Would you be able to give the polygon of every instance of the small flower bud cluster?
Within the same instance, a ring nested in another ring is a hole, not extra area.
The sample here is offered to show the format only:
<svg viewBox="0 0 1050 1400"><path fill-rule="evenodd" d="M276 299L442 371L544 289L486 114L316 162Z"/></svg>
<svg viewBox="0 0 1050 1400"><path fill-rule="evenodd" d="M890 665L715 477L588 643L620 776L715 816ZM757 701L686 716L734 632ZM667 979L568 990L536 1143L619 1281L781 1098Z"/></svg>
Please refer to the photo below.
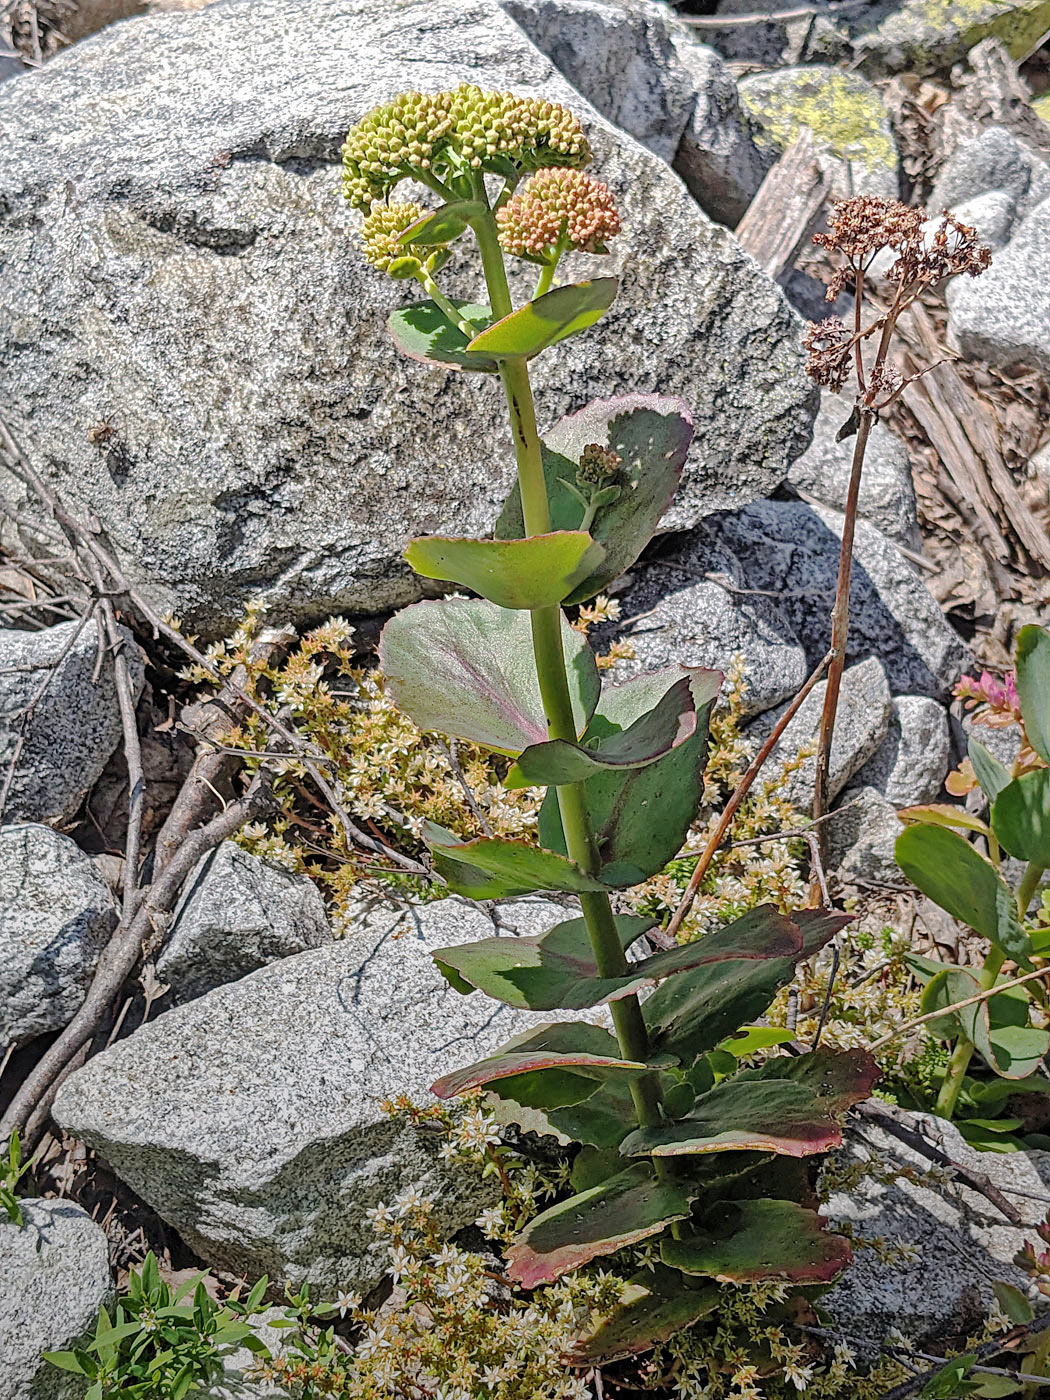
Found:
<svg viewBox="0 0 1050 1400"><path fill-rule="evenodd" d="M957 683L954 689L955 697L964 701L964 709L971 710L982 707L978 720L993 727L1012 724L1021 722L1021 713L1014 672L1008 672L1001 682L985 669L979 677L964 675Z"/></svg>
<svg viewBox="0 0 1050 1400"><path fill-rule="evenodd" d="M595 443L584 445L581 455L576 480L582 485L603 486L609 483L616 475L622 461L621 457L611 450Z"/></svg>
<svg viewBox="0 0 1050 1400"><path fill-rule="evenodd" d="M491 93L466 83L455 90L429 94L409 91L372 110L350 130L343 147L344 193L353 206L367 213L373 202L384 198L399 181L419 172L433 171L438 176L467 169L489 168L489 162L501 160L525 171L548 165L582 166L590 162L591 152L578 120L566 109L555 103L503 93Z"/></svg>
<svg viewBox="0 0 1050 1400"><path fill-rule="evenodd" d="M559 251L575 250L594 254L606 252L606 242L620 232L620 220L609 187L581 170L551 168L538 171L497 214L501 244L511 255L546 262Z"/></svg>
<svg viewBox="0 0 1050 1400"><path fill-rule="evenodd" d="M414 203L377 204L365 220L361 232L362 244L367 261L381 272L390 273L395 270L395 264L407 261L417 261L412 250L399 246L398 237L425 214L422 207ZM427 252L436 251L428 248Z"/></svg>

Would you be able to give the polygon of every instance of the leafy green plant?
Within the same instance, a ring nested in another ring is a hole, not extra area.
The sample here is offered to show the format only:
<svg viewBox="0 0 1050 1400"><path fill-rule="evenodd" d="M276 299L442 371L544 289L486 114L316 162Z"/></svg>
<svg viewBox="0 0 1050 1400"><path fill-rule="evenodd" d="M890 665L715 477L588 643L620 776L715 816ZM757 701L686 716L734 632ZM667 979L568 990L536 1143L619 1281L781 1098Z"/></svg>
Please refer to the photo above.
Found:
<svg viewBox="0 0 1050 1400"><path fill-rule="evenodd" d="M0 1206L11 1223L20 1226L24 1223L24 1217L16 1195L16 1189L23 1176L29 1171L30 1164L22 1162L21 1140L17 1129L13 1129L6 1150L0 1161Z"/></svg>
<svg viewBox="0 0 1050 1400"><path fill-rule="evenodd" d="M422 831L436 872L453 892L476 899L498 899L545 890L578 896L581 913L533 939L495 938L439 951L437 962L453 987L538 1011L608 1009L614 1032L584 1021L553 1021L433 1086L440 1098L486 1089L506 1119L578 1144L569 1196L530 1220L507 1250L508 1276L528 1288L545 1285L586 1263L646 1241L656 1254L573 1350L578 1362L644 1351L719 1305L715 1281L825 1283L848 1261L848 1242L827 1232L815 1208L803 1159L841 1142L840 1117L870 1090L877 1068L866 1053L823 1050L739 1071L718 1045L765 1010L800 960L814 956L850 918L819 908L788 917L765 905L688 944L630 960L628 953L655 921L614 911L611 894L643 883L677 855L702 801L709 718L722 677L699 668L675 667L604 689L587 639L569 625L562 609L592 599L639 556L676 490L693 430L689 408L679 400L648 394L596 401L539 434L529 376L530 359L598 322L617 294L614 277L551 286L568 253L600 253L619 226L609 189L583 172L591 152L576 117L556 104L464 86L452 92L402 95L370 113L349 133L344 148L345 193L363 213L365 254L381 272L418 281L430 295L391 314L390 333L400 351L433 367L499 377L509 415L518 476L491 540L444 537L412 540L405 555L420 574L482 595L419 603L395 616L382 632L379 662L395 703L425 732L438 732L510 759L506 788L546 788L538 819L539 844L487 835L465 841L432 821ZM468 232L480 253L487 301L467 302L444 295L435 278ZM534 299L514 306L504 253L540 266ZM442 201L436 210L390 203L391 191L411 178Z"/></svg>
<svg viewBox="0 0 1050 1400"><path fill-rule="evenodd" d="M1050 859L1050 632L1028 625L1017 634L1016 679L1003 686L967 678L959 692L988 709L987 722L1002 723L1007 716L1021 727L1022 743L1011 771L971 734L968 746L968 772L956 775L952 786L958 794L971 780L981 788L988 805L987 820L949 803L910 807L899 814L907 824L896 843L896 862L923 893L987 941L990 948L979 971L914 957L914 971L925 984L923 1012L946 1009L931 1025L933 1032L954 1045L938 1095L935 1110L950 1118L967 1086L967 1071L976 1052L993 1073L1010 1082L1014 1093L1029 1088L1046 1096L1047 1083L1038 1072L1050 1046L1045 1014L1048 1006L1043 968L1050 951L1050 932L1040 908L1032 909ZM970 1119L992 1135L1004 1132L1002 1119ZM1013 882L1005 856L1024 862L1021 877ZM969 1135L978 1145L995 1146L978 1133ZM1008 961L1020 970L1019 975L1004 975ZM984 1094L1002 1102L1002 1092L989 1088ZM970 1097L983 1092L969 1085Z"/></svg>
<svg viewBox="0 0 1050 1400"><path fill-rule="evenodd" d="M245 1319L260 1311L268 1280L263 1276L243 1301L217 1302L206 1290L203 1274L174 1288L161 1277L154 1254L148 1253L141 1269L130 1271L127 1289L113 1309L100 1308L94 1335L85 1345L70 1351L45 1352L43 1358L59 1369L88 1378L85 1400L105 1400L109 1397L140 1397L144 1400L178 1400L204 1391L223 1376L224 1355L241 1346L260 1356L270 1355L264 1343L255 1335Z"/></svg>

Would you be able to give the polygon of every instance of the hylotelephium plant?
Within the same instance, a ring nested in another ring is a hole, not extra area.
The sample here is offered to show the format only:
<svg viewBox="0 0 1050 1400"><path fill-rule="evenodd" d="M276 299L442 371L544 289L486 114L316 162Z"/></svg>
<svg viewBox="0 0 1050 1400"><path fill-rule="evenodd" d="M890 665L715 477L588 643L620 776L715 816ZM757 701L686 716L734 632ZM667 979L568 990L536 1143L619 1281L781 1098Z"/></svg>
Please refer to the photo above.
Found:
<svg viewBox="0 0 1050 1400"><path fill-rule="evenodd" d="M435 958L450 983L465 994L478 989L520 1009L587 1011L606 1004L615 1033L585 1021L554 1021L433 1086L440 1098L483 1088L497 1097L503 1118L577 1143L570 1197L533 1218L507 1253L509 1276L529 1288L643 1240L660 1262L638 1274L573 1354L581 1361L642 1351L718 1306L718 1281L825 1283L849 1261L849 1242L824 1230L802 1159L840 1143L842 1114L871 1090L876 1065L863 1051L784 1055L726 1077L718 1045L763 1012L800 962L824 946L849 917L818 908L788 918L764 905L699 940L630 961L626 954L655 921L614 912L610 894L649 879L677 855L701 802L709 717L722 676L699 668L674 667L603 689L587 639L569 625L562 608L590 600L632 564L651 537L678 484L693 429L688 407L678 399L643 394L593 402L539 437L528 368L533 357L594 325L613 302L618 283L612 276L554 287L558 265L568 253L602 254L621 226L610 189L585 172L592 153L577 118L558 104L464 85L452 92L404 94L369 113L348 135L343 152L345 194L365 216L362 241L369 261L395 279L418 280L427 295L390 315L391 338L402 352L433 367L498 376L506 398L518 477L491 539L423 538L411 541L405 556L418 573L480 594L414 604L388 622L380 644L381 667L395 702L419 728L476 744L509 760L506 787L546 787L536 843L488 837L463 842L432 822L424 831L436 874L456 893L484 901L550 890L577 896L582 913L537 938L493 938L441 950ZM486 292L483 304L449 298L435 280L468 232L479 250ZM515 307L504 260L508 254L540 268L533 300ZM438 208L392 202L391 193L409 179L437 198Z"/></svg>
<svg viewBox="0 0 1050 1400"><path fill-rule="evenodd" d="M896 860L906 875L926 895L989 942L982 968L965 968L912 958L918 976L925 984L923 1012L970 1003L931 1022L934 1033L952 1043L952 1054L935 1103L938 1113L951 1118L965 1089L984 1112L1007 1096L1026 1089L1046 1096L1049 1086L1041 1071L1049 1048L1047 987L1050 934L1046 892L1033 910L1050 862L1050 631L1030 624L1018 631L1015 674L999 685L986 675L977 680L965 677L955 693L978 712L974 722L996 727L1009 723L1021 728L1017 758L1009 770L971 733L966 764L948 782L956 796L978 785L988 805L987 820L958 805L932 804L903 809L898 815L908 824L896 842ZM991 1088L970 1082L968 1075L975 1052L1004 1083ZM1004 855L1023 863L1014 879ZM1019 970L1006 977L1003 968L1010 962ZM983 842L985 855L967 836Z"/></svg>

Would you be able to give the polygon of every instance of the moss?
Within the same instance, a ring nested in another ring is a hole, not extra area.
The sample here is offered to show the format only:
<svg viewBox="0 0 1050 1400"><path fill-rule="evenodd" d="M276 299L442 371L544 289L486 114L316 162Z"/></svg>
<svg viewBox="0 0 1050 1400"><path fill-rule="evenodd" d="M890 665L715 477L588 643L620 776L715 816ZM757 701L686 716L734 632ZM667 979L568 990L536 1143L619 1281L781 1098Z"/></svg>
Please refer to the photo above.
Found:
<svg viewBox="0 0 1050 1400"><path fill-rule="evenodd" d="M1050 0L914 0L891 14L857 46L871 58L886 61L893 69L908 67L924 72L942 69L959 60L977 44L988 37L999 38L1014 59L1026 58L1050 28Z"/></svg>
<svg viewBox="0 0 1050 1400"><path fill-rule="evenodd" d="M829 68L816 66L791 70L743 81L740 89L742 99L759 128L758 142L782 151L788 147L803 129L810 129L818 142L832 155L874 174L897 171L898 155L885 110L876 91L861 77Z"/></svg>

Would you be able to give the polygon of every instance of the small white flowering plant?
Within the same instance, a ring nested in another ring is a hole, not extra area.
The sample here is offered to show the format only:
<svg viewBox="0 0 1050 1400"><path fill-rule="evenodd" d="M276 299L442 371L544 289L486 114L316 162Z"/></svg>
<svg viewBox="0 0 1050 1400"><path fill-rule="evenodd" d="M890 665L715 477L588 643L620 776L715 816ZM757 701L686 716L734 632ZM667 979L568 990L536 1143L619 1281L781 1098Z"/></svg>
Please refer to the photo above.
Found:
<svg viewBox="0 0 1050 1400"><path fill-rule="evenodd" d="M503 388L518 476L491 538L429 537L411 540L405 558L424 577L474 593L410 606L387 623L380 642L380 664L390 695L417 727L504 757L508 790L545 789L535 841L487 834L465 841L433 821L422 829L434 872L452 892L483 901L547 891L578 899L580 911L537 938L494 938L438 951L437 964L455 989L533 1011L605 1012L612 1027L557 1019L432 1086L441 1099L484 1090L499 1102L501 1118L577 1144L564 1198L524 1222L506 1246L506 1277L527 1289L546 1287L586 1265L645 1242L650 1264L610 1292L564 1352L578 1364L643 1353L720 1307L720 1283L826 1283L849 1261L849 1244L819 1217L804 1160L839 1144L843 1113L868 1094L878 1071L865 1051L819 1050L727 1074L720 1044L763 1011L801 962L822 949L850 918L819 907L788 916L765 904L687 944L628 960L656 919L614 911L613 897L645 883L679 853L703 800L710 714L723 677L717 672L677 665L605 688L586 636L571 626L563 609L588 603L634 562L651 537L678 486L693 432L689 407L678 398L636 394L593 402L540 435L529 377L532 359L595 325L612 305L619 285L611 275L557 286L555 276L568 253L600 256L621 230L613 192L586 171L592 152L577 117L557 103L464 85L450 92L403 94L370 112L348 133L343 152L345 194L363 217L364 254L378 270L427 293L393 312L388 325L396 348L434 370L494 376ZM450 297L437 279L470 238L481 257L483 301ZM507 269L508 256L540 267L532 298L516 306ZM427 206L390 198L406 180L421 188Z"/></svg>

